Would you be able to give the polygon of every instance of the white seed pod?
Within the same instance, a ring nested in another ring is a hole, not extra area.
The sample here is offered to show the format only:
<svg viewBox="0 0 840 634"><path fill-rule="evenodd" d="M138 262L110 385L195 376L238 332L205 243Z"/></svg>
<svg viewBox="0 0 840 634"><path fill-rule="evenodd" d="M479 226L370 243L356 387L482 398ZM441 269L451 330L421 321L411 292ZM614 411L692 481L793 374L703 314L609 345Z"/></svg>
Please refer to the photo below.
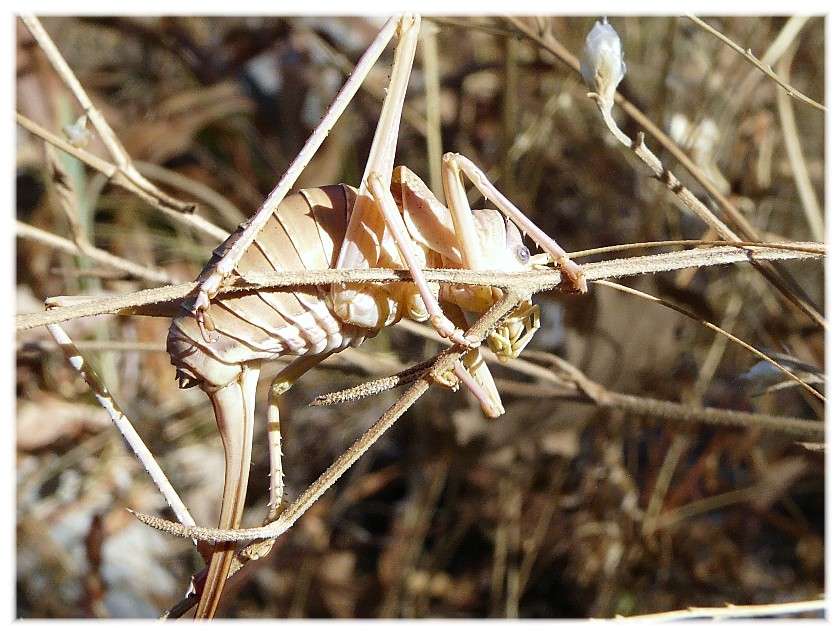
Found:
<svg viewBox="0 0 840 634"><path fill-rule="evenodd" d="M580 58L580 70L589 88L611 107L615 92L626 71L620 37L605 16L602 22L596 22L586 39Z"/></svg>

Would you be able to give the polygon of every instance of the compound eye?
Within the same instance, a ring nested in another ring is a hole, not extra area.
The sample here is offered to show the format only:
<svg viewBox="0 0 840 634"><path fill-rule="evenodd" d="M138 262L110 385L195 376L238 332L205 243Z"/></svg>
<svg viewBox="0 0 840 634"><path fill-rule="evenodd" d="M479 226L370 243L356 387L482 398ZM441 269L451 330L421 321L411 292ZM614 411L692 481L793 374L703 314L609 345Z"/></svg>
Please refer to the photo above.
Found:
<svg viewBox="0 0 840 634"><path fill-rule="evenodd" d="M518 261L523 264L527 264L529 262L531 254L528 248L524 245L518 245L515 250L515 255Z"/></svg>

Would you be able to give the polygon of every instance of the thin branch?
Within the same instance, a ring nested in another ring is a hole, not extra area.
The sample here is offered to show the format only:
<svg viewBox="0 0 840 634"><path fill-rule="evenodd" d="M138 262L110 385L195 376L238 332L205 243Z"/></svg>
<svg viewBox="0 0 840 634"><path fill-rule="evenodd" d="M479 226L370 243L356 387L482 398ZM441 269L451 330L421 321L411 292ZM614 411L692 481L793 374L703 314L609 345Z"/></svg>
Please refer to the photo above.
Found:
<svg viewBox="0 0 840 634"><path fill-rule="evenodd" d="M216 240L223 241L229 236L229 232L224 231L201 217L191 213L185 213L161 204L159 198L140 187L115 165L81 148L76 147L64 139L47 130L19 113L16 113L16 120L18 124L41 139L62 150L103 174L110 182L127 190L158 209L168 217L180 223L199 231Z"/></svg>
<svg viewBox="0 0 840 634"><path fill-rule="evenodd" d="M153 282L172 284L180 281L164 270L141 265L114 255L107 251L90 246L85 247L84 250L77 244L70 240L16 220L16 234L18 238L30 239L74 255L83 255L98 263L120 270L136 278Z"/></svg>
<svg viewBox="0 0 840 634"><path fill-rule="evenodd" d="M620 259L581 265L588 280L628 276L687 268L710 266L760 260L804 259L823 258L827 249L822 243L786 243L757 247L716 247ZM140 308L194 296L198 291L198 285L193 282L145 290L110 298L99 298L47 312L16 316L16 331L84 317L111 313L144 314ZM340 283L410 281L410 272L385 269L331 270L284 272L266 274L249 274L241 278L233 278L220 289L219 294ZM552 269L522 273L507 273L485 272L456 269L424 269L424 275L429 282L483 285L506 289L515 287L535 293L562 285L565 278L559 270Z"/></svg>
<svg viewBox="0 0 840 634"><path fill-rule="evenodd" d="M825 437L825 426L823 421L803 419L705 407L695 406L614 392L588 378L574 365L551 354L539 352L531 352L528 356L544 360L560 370L560 376L555 378L559 387L563 390L558 396L571 396L568 387L570 381L578 393L594 404L604 408L616 409L630 413L687 422L729 426L735 426L783 434L793 439L822 441Z"/></svg>
<svg viewBox="0 0 840 634"><path fill-rule="evenodd" d="M694 15L686 14L685 17L716 37L741 55L763 73L779 85L788 95L805 103L823 112L827 111L825 106L815 101L801 93L792 86L782 77L778 75L766 64L761 61L749 50L745 50L730 39Z"/></svg>
<svg viewBox="0 0 840 634"><path fill-rule="evenodd" d="M572 364L550 353L526 350L520 358L510 359L504 363L506 368L537 381L531 384L514 383L516 395L529 398L554 398L591 403L600 407L620 410L640 415L713 425L736 426L783 434L798 440L824 440L824 423L821 421L696 406L615 392L590 379ZM347 390L325 394L315 399L311 405L324 405L351 400L390 389L392 383L401 383L403 375L419 372L435 360L431 359L416 365L392 376L372 380ZM405 330L438 343L446 343L431 327L409 321L398 324ZM483 354L488 363L500 363L489 350L482 348ZM505 389L503 381L497 379L497 385L501 391L513 392ZM759 350L756 356L765 357Z"/></svg>
<svg viewBox="0 0 840 634"><path fill-rule="evenodd" d="M93 104L73 72L37 18L33 16L21 16L21 19L46 55L52 66L76 98L98 133L120 172L140 190L157 201L158 206L183 213L191 213L194 209L194 205L176 200L159 189L143 177L133 166L130 158L114 132L101 113Z"/></svg>

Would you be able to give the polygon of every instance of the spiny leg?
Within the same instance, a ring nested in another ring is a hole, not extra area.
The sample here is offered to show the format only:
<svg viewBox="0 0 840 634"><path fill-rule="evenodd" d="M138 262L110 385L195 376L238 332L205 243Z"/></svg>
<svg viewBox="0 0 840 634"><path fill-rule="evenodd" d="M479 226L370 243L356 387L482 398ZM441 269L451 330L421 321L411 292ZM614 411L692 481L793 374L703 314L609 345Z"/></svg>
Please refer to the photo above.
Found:
<svg viewBox="0 0 840 634"><path fill-rule="evenodd" d="M324 354L301 357L297 358L276 375L269 388L268 407L268 415L267 419L270 473L269 508L266 518L265 523L275 520L281 513L283 506L284 479L282 468L282 437L280 419L280 398L302 375L333 353L329 352Z"/></svg>
<svg viewBox="0 0 840 634"><path fill-rule="evenodd" d="M259 374L259 365L244 365L242 372L235 381L209 394L213 406L225 453L225 478L218 528L233 529L240 526L244 506L250 467L253 436L255 396ZM220 542L215 544L209 565L206 579L195 615L196 619L210 619L215 614L235 553L235 542Z"/></svg>
<svg viewBox="0 0 840 634"><path fill-rule="evenodd" d="M297 358L276 375L271 384L269 391L267 424L270 472L269 477L270 481L269 492L270 496L267 513L263 524L268 524L279 517L284 507L284 478L282 468L282 435L280 421L279 399L304 373L318 364L332 353ZM252 542L237 555L237 559L230 571L229 576L238 571L245 563L267 557L277 538L269 538Z"/></svg>

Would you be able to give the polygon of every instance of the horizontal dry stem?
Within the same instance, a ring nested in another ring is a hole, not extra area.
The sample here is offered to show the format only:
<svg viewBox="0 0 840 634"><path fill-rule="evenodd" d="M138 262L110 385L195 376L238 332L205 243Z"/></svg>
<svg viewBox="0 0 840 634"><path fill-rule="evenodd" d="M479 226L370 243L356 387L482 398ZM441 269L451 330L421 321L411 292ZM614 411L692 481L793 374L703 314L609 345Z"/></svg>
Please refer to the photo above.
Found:
<svg viewBox="0 0 840 634"><path fill-rule="evenodd" d="M702 407L615 392L587 377L576 367L555 355L539 351L525 351L525 355L531 360L520 358L507 360L504 365L509 369L537 380L535 384L515 383L515 394L529 398L557 398L582 402L635 414L678 421L713 425L734 426L783 434L795 440L825 441L824 423L820 421L708 407ZM319 406L352 400L390 389L401 383L404 375L418 372L428 365L427 361L389 377L375 379L349 389L322 395L310 404ZM432 329L421 325L408 323L406 327L413 332L437 341L442 341ZM489 351L482 349L488 362L498 363ZM496 380L501 391L507 391L503 380ZM541 361L551 366L547 367L534 362Z"/></svg>
<svg viewBox="0 0 840 634"><path fill-rule="evenodd" d="M694 619L711 619L715 620L741 618L753 618L801 614L809 612L824 612L828 606L825 599L785 603L754 605L727 605L723 607L691 607L681 610L627 617L616 617L622 620L671 621Z"/></svg>
<svg viewBox="0 0 840 634"><path fill-rule="evenodd" d="M791 242L758 247L716 247L618 259L581 265L588 280L623 277L678 269L720 265L756 260L774 260L823 258L827 252L823 243ZM17 331L88 316L122 312L143 314L139 308L178 300L196 295L199 286L194 282L144 290L111 298L99 298L47 312L21 315L16 318ZM409 272L386 269L340 270L330 269L321 271L296 271L267 274L252 274L233 279L223 286L219 294L225 293L340 283L406 281L411 279ZM424 269L424 275L429 282L488 285L504 289L516 288L531 294L559 286L563 281L563 274L555 269L522 273L488 272L453 269Z"/></svg>

